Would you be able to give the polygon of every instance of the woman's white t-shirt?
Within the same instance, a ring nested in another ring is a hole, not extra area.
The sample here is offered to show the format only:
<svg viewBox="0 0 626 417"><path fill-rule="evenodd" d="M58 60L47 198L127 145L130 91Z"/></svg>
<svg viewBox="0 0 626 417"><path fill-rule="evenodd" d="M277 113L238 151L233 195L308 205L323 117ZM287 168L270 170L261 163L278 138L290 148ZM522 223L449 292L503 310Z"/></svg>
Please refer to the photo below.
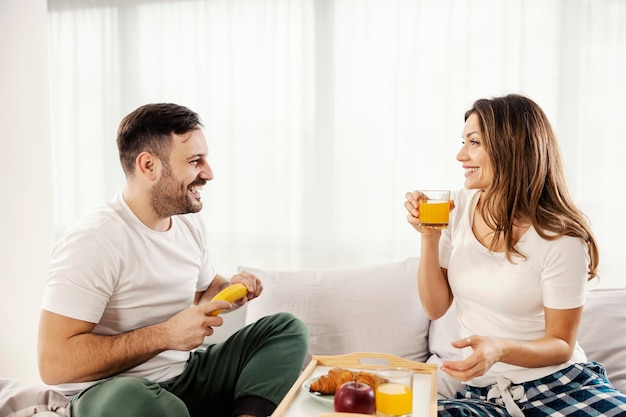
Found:
<svg viewBox="0 0 626 417"><path fill-rule="evenodd" d="M472 221L479 195L477 190L460 190L454 194L455 209L451 213L449 228L443 231L440 243L440 265L448 270L448 280L455 299L457 315L462 337L478 335L527 341L538 339L545 335L544 307L555 309L568 309L580 307L584 304L589 259L586 244L582 239L566 236L551 241L541 238L532 225L515 246L525 256L526 260L513 256L513 264L507 260L504 253L491 252L477 240L472 230ZM517 383L530 381L553 373L574 363L586 362L586 357L578 343L569 362L553 366L538 368L526 368L498 362L485 375L466 382L474 386L487 386L495 383L498 375ZM464 358L471 354L471 348L464 348Z"/></svg>
<svg viewBox="0 0 626 417"><path fill-rule="evenodd" d="M53 313L97 324L92 332L103 335L114 335L164 321L193 304L195 291L205 291L215 276L215 271L209 262L205 242L205 230L199 216L195 214L173 216L171 228L164 232L157 232L147 227L133 214L121 195L73 227L56 244L52 254L42 308ZM157 382L168 380L181 374L190 355L185 351L166 351L120 375L141 376ZM95 383L95 382L57 385L58 389L69 396Z"/></svg>

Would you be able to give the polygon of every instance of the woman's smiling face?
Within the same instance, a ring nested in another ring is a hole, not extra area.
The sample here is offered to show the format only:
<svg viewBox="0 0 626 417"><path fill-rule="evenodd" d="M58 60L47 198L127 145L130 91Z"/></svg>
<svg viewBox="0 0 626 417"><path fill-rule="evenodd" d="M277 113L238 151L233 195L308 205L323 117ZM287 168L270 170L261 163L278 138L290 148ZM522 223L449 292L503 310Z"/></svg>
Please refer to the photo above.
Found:
<svg viewBox="0 0 626 417"><path fill-rule="evenodd" d="M491 187L494 177L492 165L490 158L485 148L481 131L478 117L476 113L472 113L467 119L464 127L462 136L463 140L463 145L457 155L457 160L461 162L465 172L465 188L487 190Z"/></svg>

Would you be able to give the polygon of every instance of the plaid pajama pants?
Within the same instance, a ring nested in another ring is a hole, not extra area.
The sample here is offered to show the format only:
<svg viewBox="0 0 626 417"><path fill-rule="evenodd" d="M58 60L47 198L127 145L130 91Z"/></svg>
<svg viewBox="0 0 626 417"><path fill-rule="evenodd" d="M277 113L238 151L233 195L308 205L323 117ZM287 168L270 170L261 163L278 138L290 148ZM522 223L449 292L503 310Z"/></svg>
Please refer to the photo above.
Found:
<svg viewBox="0 0 626 417"><path fill-rule="evenodd" d="M467 386L463 392L457 393L456 399L438 400L438 416L471 416L482 417L487 416L510 417L517 415L536 417L549 416L553 417L568 416L582 417L589 416L626 416L626 395L615 389L607 379L604 367L600 363L591 362L586 364L575 364L549 376L517 385L512 385L507 389L508 393L499 394L496 398L492 395L494 386L481 388Z"/></svg>

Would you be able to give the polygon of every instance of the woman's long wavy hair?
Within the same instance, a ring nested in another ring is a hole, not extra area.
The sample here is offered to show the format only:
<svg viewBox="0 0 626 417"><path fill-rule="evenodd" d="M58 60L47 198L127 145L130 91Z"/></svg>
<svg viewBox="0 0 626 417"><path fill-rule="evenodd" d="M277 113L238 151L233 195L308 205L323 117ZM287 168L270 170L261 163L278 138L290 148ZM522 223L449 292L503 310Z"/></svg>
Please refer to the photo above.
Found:
<svg viewBox="0 0 626 417"><path fill-rule="evenodd" d="M552 240L565 235L582 238L586 243L589 251L588 279L596 278L599 259L597 244L587 219L574 202L567 189L559 146L551 126L543 110L533 101L523 96L511 94L501 97L477 100L465 115L465 121L472 113L477 115L484 145L493 167L494 177L492 185L481 201L481 212L487 224L494 232L493 244L502 237L506 245L506 255L510 262L513 256L526 257L516 249L513 234L513 222L528 219L542 238Z"/></svg>

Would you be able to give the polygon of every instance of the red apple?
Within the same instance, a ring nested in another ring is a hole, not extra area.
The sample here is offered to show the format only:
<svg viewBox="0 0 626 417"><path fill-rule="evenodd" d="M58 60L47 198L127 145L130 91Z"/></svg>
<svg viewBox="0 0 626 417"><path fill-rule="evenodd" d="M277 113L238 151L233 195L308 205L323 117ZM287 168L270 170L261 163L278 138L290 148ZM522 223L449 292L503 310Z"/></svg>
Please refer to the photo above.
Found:
<svg viewBox="0 0 626 417"><path fill-rule="evenodd" d="M367 384L355 381L344 382L336 391L334 398L334 410L337 412L342 412L366 414L375 414L375 394L374 389Z"/></svg>

